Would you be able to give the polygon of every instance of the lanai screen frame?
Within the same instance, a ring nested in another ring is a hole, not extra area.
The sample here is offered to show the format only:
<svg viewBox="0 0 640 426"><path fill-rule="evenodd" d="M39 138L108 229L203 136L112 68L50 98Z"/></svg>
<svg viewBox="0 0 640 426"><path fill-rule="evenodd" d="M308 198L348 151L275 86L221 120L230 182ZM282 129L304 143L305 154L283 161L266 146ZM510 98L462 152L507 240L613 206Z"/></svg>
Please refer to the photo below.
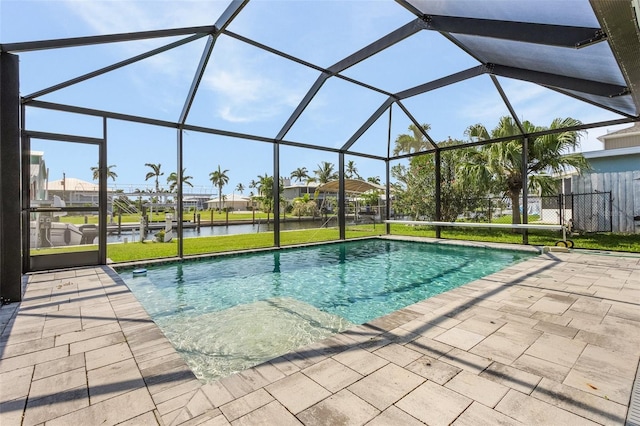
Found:
<svg viewBox="0 0 640 426"><path fill-rule="evenodd" d="M638 33L621 13L620 4L610 0L589 0L602 28L580 27L453 16L431 15L422 12L420 0L397 0L398 4L417 16L413 20L327 68L316 65L230 31L226 28L250 0L233 0L214 25L107 35L7 44L0 45L1 54L14 54L22 52L167 37L186 36L182 39L114 64L21 97L22 131L27 132L25 118L29 107L101 117L104 124L104 138L108 146L108 120L119 120L176 129L177 167L177 214L180 219L183 213L182 185L183 181L183 134L185 130L273 144L273 176L280 176L280 145L304 148L338 154L339 192L338 200L339 238L344 241L346 224L344 173L346 155L383 161L386 167L387 205L390 205L390 162L425 154L434 154L436 166L436 220L440 220L440 155L443 151L520 139L523 144L523 164L526 164L527 143L538 136L568 131L577 131L640 121L640 65L635 49L640 46ZM275 137L253 135L188 124L189 113L217 39L222 34L315 70L321 74ZM178 120L170 121L37 100L47 94L134 63L201 38L208 38ZM467 143L458 146L440 147L421 126L402 101L408 98L485 74L489 75L506 107L521 131L519 135ZM437 31L479 62L478 66L395 93L389 92L346 76L340 72L423 30ZM595 43L608 42L626 83L622 85L506 66L485 61L456 38L458 34L537 44L579 48ZM384 102L339 149L286 139L286 135L325 82L333 76L388 97ZM526 134L496 75L534 83L618 114L624 118L584 124L572 127ZM431 144L431 148L416 153L391 156L391 107L399 107ZM387 110L390 114L386 157L352 150L354 144ZM598 102L598 97L605 99L628 95L632 100L636 114L624 111L607 102ZM178 257L184 257L182 220L178 220ZM106 152L101 154L99 174L102 182L106 182ZM274 247L280 247L280 219L274 221ZM524 172L523 209L527 207L527 176ZM274 197L278 198L280 181L274 178ZM274 218L280 218L280 205L274 203ZM106 265L106 250L100 249L100 262ZM102 199L106 199L106 184L100 187ZM102 203L101 217L106 218L106 203ZM101 233L106 233L106 226L101 226ZM528 243L525 231L522 242ZM624 12L632 12L629 4ZM107 241L102 234L99 241ZM391 212L386 209L387 220Z"/></svg>

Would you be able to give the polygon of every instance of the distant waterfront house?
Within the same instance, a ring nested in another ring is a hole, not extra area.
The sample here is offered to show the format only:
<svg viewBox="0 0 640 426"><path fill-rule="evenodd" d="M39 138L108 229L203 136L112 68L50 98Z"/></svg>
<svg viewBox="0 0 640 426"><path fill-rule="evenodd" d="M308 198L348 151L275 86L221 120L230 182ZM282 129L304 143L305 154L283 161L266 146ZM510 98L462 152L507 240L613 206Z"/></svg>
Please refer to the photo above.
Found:
<svg viewBox="0 0 640 426"><path fill-rule="evenodd" d="M99 189L97 184L76 178L70 178L64 177L63 179L51 181L48 182L48 189L49 197L51 198L55 195L59 196L65 202L67 206L82 206L89 205L93 206L98 205L98 193Z"/></svg>
<svg viewBox="0 0 640 426"><path fill-rule="evenodd" d="M251 200L249 197L243 196L239 194L228 194L222 196L222 203L218 197L217 198L209 199L206 203L208 209L219 209L221 205L223 210L224 209L245 211L251 209Z"/></svg>
<svg viewBox="0 0 640 426"><path fill-rule="evenodd" d="M187 196L183 198L183 207L185 210L190 209L194 209L201 210L209 208L208 203L210 201L210 197L204 196Z"/></svg>
<svg viewBox="0 0 640 426"><path fill-rule="evenodd" d="M310 199L314 199L315 192L318 187L317 184L309 184L305 185L284 185L283 197L290 205L294 199L304 197L305 194L308 194Z"/></svg>

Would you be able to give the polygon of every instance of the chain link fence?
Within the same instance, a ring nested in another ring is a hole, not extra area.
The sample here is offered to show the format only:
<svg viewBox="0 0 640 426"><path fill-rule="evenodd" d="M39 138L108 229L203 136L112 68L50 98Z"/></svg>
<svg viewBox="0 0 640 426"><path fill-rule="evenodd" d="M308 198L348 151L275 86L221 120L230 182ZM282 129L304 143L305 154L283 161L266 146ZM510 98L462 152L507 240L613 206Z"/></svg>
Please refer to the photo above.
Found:
<svg viewBox="0 0 640 426"><path fill-rule="evenodd" d="M594 192L592 193L568 194L553 196L529 196L527 202L527 222L545 224L564 224L579 232L612 232L612 192ZM513 212L511 200L502 198L478 198L465 200L463 212L456 219L482 223L512 223L513 217ZM524 214L522 198L518 210L522 221Z"/></svg>

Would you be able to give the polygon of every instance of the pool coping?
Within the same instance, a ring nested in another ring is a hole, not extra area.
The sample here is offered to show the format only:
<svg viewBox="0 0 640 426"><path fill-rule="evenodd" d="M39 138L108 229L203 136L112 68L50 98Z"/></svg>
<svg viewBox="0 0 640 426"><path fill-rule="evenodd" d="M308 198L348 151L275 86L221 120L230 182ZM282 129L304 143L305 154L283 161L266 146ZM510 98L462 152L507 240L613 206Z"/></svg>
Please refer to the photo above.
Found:
<svg viewBox="0 0 640 426"><path fill-rule="evenodd" d="M344 241L338 240L314 242L282 246L278 247L269 247L223 252L188 255L181 258L177 257L139 260L130 262L108 263L115 271L133 269L140 267L153 266L211 259L222 257L240 256L247 254L292 250L292 249L328 245L349 242L375 239L384 240L409 241L427 243L441 245L449 245L467 247L482 248L486 249L490 248L509 251L516 251L534 253L540 253L544 251L544 247L531 245L474 241L458 240L395 235L380 235L355 238Z"/></svg>
<svg viewBox="0 0 640 426"><path fill-rule="evenodd" d="M63 423L93 421L170 424L256 424L262 422L314 424L319 415L344 415L379 423L428 421L428 411L414 411L413 406L427 406L458 424L473 424L473 419L544 424L544 419L623 423L630 402L623 403L625 392L630 393L638 366L640 307L640 259L575 253L545 253L483 278L349 330L318 343L221 380L203 386L191 372L113 269L104 267L30 275L24 302L0 308L3 330L1 342L0 379L30 384L28 390L12 389L0 401L0 422L10 424ZM537 336L512 364L501 339L510 339L523 347L526 336ZM511 333L481 335L493 320L511 326ZM106 373L127 365L129 379L109 384ZM447 381L434 375L435 371L456 371ZM560 381L550 377L563 367L568 370ZM599 368L589 370L594 354L599 355ZM75 377L85 377L86 383L70 388ZM107 364L96 368L88 361L97 359ZM57 392L42 395L44 383ZM599 389L579 387L582 379ZM113 351L126 345L129 355ZM548 371L540 371L540 365L556 366ZM85 365L78 367L79 355L84 355ZM602 377L598 370L610 372L609 377ZM480 335L484 338L468 348Z"/></svg>

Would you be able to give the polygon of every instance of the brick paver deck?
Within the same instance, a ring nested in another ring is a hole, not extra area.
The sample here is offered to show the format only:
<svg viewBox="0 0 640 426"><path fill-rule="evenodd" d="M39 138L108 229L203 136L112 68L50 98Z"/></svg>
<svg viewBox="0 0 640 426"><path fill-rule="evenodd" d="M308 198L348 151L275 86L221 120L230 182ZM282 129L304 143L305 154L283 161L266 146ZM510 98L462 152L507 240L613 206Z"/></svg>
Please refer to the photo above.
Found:
<svg viewBox="0 0 640 426"><path fill-rule="evenodd" d="M199 382L122 281L108 266L30 275L23 303L3 306L0 310L0 423L4 425L109 425L113 424L308 425L472 425L489 424L584 425L624 424L640 355L640 256L573 253L546 253L486 277L240 373L209 384Z"/></svg>

